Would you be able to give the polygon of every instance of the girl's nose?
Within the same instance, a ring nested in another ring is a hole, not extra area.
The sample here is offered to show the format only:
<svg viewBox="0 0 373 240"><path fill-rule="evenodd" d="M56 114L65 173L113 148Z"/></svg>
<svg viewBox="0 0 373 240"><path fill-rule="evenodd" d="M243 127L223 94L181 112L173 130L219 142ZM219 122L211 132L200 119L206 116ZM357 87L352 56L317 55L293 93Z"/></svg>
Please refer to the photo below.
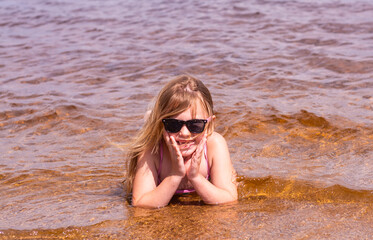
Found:
<svg viewBox="0 0 373 240"><path fill-rule="evenodd" d="M187 127L185 126L187 125L183 125L181 129L180 130L179 135L184 136L189 136L191 134Z"/></svg>

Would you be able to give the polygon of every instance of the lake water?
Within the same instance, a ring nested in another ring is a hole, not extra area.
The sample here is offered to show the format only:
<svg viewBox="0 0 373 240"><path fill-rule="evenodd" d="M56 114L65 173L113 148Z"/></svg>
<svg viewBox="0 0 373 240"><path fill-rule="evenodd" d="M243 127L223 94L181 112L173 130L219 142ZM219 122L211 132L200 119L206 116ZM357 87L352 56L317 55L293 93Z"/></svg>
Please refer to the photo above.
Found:
<svg viewBox="0 0 373 240"><path fill-rule="evenodd" d="M373 234L373 3L369 0L279 0L217 1L115 0L99 1L1 0L0 8L0 239L322 239L369 239ZM197 196L186 196L165 208L153 210L133 208L128 204L123 187L126 149L116 146L127 141L141 127L144 112L163 84L175 76L186 72L204 81L212 93L217 119L217 131L224 135L229 145L232 161L239 175L239 203L217 206L202 205Z"/></svg>

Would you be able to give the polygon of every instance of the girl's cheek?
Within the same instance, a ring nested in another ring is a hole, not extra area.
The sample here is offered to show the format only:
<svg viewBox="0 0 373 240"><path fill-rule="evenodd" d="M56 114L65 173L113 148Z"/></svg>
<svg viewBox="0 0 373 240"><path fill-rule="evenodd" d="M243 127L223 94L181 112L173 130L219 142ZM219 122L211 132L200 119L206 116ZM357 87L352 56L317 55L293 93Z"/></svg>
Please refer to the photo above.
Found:
<svg viewBox="0 0 373 240"><path fill-rule="evenodd" d="M173 136L174 138L175 139L176 139L176 135L178 134L173 133L169 133L165 131L165 134L169 136L169 137Z"/></svg>
<svg viewBox="0 0 373 240"><path fill-rule="evenodd" d="M201 134L197 136L196 139L196 143L198 144L202 141L203 137L203 134Z"/></svg>

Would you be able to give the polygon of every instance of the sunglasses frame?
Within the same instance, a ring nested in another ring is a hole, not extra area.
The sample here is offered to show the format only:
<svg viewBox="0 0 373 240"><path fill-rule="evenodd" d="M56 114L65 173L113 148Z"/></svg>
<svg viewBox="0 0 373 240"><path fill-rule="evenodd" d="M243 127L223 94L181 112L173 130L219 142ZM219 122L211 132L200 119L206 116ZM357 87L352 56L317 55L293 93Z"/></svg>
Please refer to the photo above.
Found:
<svg viewBox="0 0 373 240"><path fill-rule="evenodd" d="M211 117L210 117L206 119L193 119L185 121L177 119L171 118L162 119L162 121L164 125L166 131L170 133L176 133L180 132L180 131L184 125L186 126L189 132L197 134L201 133L205 130L206 124L210 121ZM181 125L180 129L177 131L176 132L168 131L166 125L168 120L171 120L176 122ZM203 130L200 132L191 131L189 124L193 124L196 120L199 121L203 122Z"/></svg>

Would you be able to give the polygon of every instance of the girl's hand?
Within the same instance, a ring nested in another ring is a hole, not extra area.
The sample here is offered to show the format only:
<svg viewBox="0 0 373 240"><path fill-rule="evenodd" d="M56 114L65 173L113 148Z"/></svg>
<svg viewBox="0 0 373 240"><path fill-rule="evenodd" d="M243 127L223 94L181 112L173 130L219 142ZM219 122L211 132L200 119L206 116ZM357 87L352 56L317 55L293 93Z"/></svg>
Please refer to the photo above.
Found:
<svg viewBox="0 0 373 240"><path fill-rule="evenodd" d="M207 134L205 133L202 139L198 145L195 152L193 154L191 159L190 160L190 166L187 172L187 175L188 179L192 179L198 176L199 175L199 171L201 160L204 155L204 150L205 144L207 140Z"/></svg>
<svg viewBox="0 0 373 240"><path fill-rule="evenodd" d="M167 132L164 132L163 135L170 153L171 162L172 166L172 173L175 175L179 176L184 177L186 173L186 170L184 164L184 160L178 146L176 141L173 136L170 137Z"/></svg>

